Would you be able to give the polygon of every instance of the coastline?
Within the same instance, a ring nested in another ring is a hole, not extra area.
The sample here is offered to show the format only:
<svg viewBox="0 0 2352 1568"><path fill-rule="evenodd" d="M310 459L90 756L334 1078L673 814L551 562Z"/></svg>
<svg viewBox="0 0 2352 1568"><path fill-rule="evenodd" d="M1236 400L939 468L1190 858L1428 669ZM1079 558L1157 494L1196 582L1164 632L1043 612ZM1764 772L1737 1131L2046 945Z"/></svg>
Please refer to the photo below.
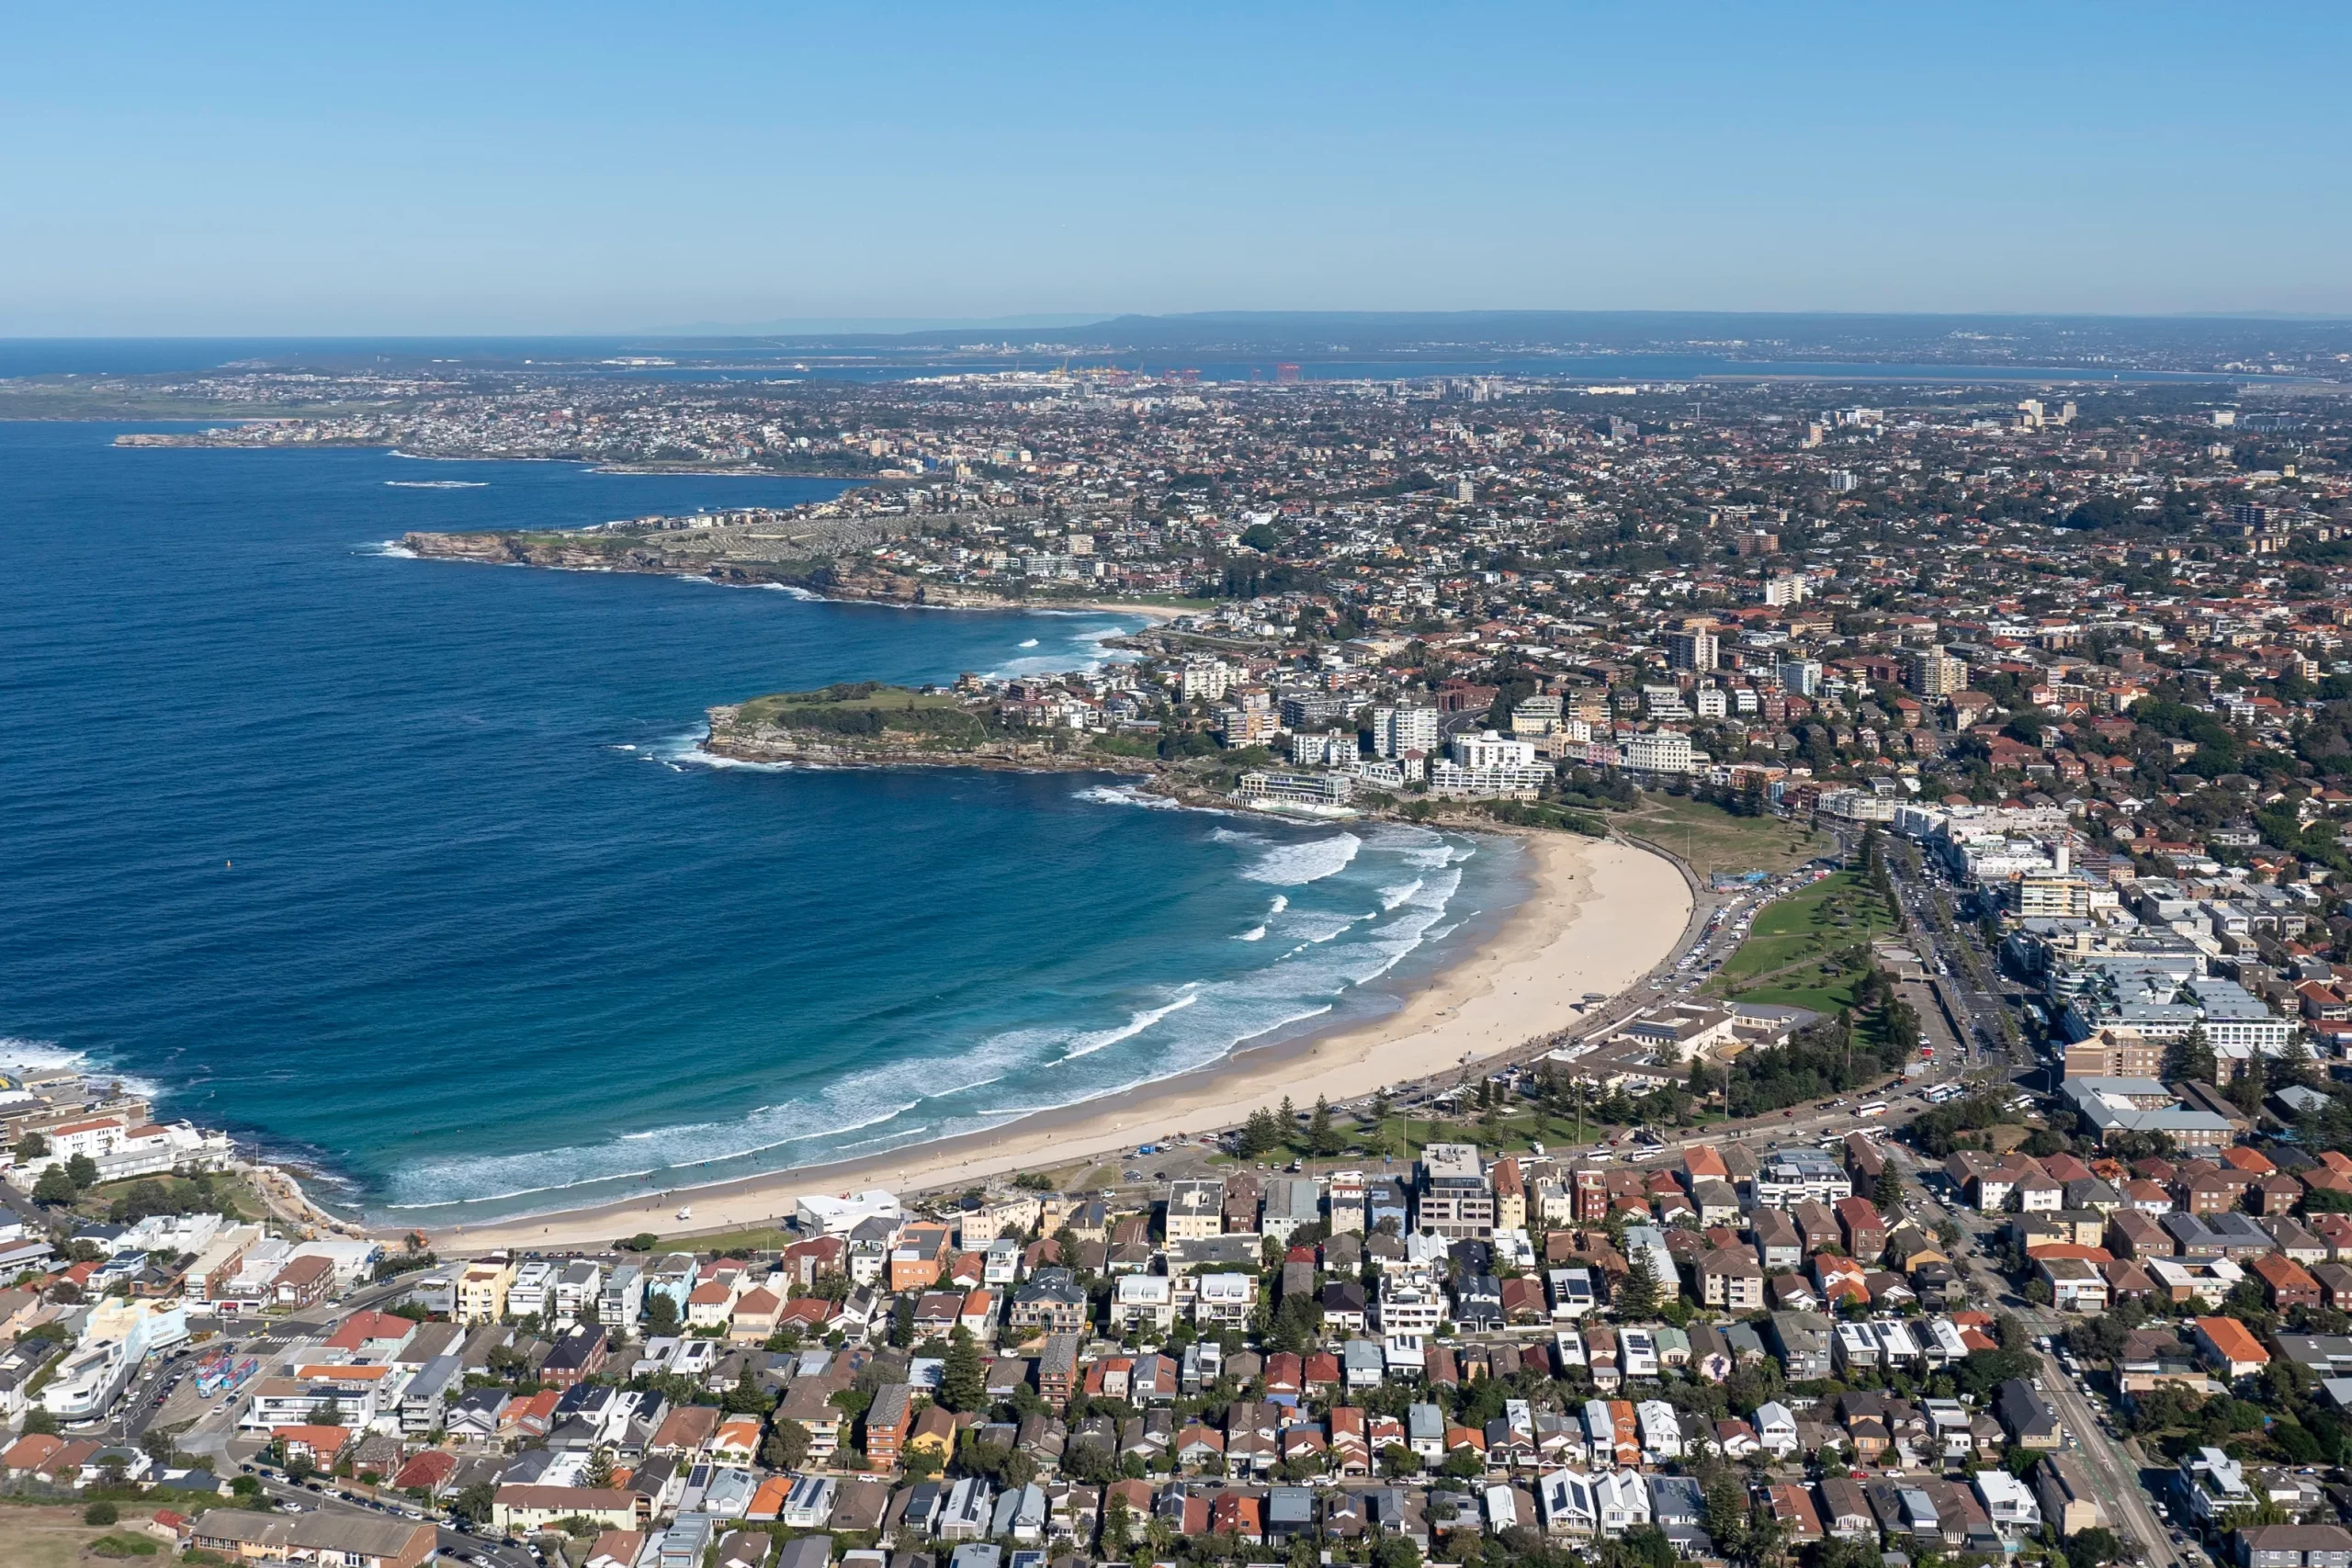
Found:
<svg viewBox="0 0 2352 1568"><path fill-rule="evenodd" d="M1613 840L1516 834L1526 852L1531 890L1485 942L1423 981L1394 1013L1236 1054L1216 1064L1117 1096L1023 1116L997 1128L843 1162L789 1169L600 1204L427 1232L447 1251L606 1246L616 1236L645 1231L688 1239L695 1235L777 1224L792 1215L797 1195L885 1187L904 1194L1116 1154L1177 1134L1232 1126L1262 1104L1355 1100L1383 1087L1444 1075L1578 1022L1576 1006L1587 992L1621 993L1672 953L1687 925L1693 900L1679 866L1654 852ZM695 1210L689 1224L674 1217L683 1201Z"/></svg>
<svg viewBox="0 0 2352 1568"><path fill-rule="evenodd" d="M560 558L540 558L508 548L503 558L483 547L459 547L447 541L504 540L519 530L492 530L458 533L413 531L381 544L384 550L404 552L402 558L454 561L556 571L623 572L702 581L724 587L784 588L812 602L921 610L1070 615L1102 614L1131 615L1157 626L1189 612L1160 604L1114 599L1027 599L979 594L960 588L945 597L917 600L888 593L820 591L781 578L729 577L708 563L582 561Z"/></svg>

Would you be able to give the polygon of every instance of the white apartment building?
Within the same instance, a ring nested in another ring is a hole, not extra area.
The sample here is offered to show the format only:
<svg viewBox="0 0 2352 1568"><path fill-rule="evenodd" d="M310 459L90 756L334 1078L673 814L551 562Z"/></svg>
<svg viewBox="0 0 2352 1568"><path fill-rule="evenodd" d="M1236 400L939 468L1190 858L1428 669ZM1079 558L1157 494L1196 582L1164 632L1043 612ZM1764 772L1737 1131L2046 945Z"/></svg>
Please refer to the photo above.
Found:
<svg viewBox="0 0 2352 1568"><path fill-rule="evenodd" d="M1305 767L1345 767L1352 765L1358 759L1358 739L1352 731L1332 730L1324 732L1298 732L1291 737L1291 760L1294 765Z"/></svg>
<svg viewBox="0 0 2352 1568"><path fill-rule="evenodd" d="M1532 741L1500 735L1492 729L1455 735L1452 741L1453 760L1457 766L1468 770L1531 766L1536 763L1535 747Z"/></svg>
<svg viewBox="0 0 2352 1568"><path fill-rule="evenodd" d="M1227 695L1232 672L1220 660L1188 660L1179 671L1180 695L1185 700L1220 701Z"/></svg>
<svg viewBox="0 0 2352 1568"><path fill-rule="evenodd" d="M1692 771L1694 755L1689 736L1679 731L1657 730L1636 734L1627 739L1623 748L1623 766L1629 770L1655 773L1687 773Z"/></svg>
<svg viewBox="0 0 2352 1568"><path fill-rule="evenodd" d="M560 1267L557 1262L545 1259L530 1259L520 1265L507 1293L507 1310L514 1317L546 1316L553 1304Z"/></svg>
<svg viewBox="0 0 2352 1568"><path fill-rule="evenodd" d="M1396 759L1411 750L1430 756L1439 750L1440 716L1434 708L1420 706L1380 706L1374 709L1374 735L1375 750L1382 758Z"/></svg>

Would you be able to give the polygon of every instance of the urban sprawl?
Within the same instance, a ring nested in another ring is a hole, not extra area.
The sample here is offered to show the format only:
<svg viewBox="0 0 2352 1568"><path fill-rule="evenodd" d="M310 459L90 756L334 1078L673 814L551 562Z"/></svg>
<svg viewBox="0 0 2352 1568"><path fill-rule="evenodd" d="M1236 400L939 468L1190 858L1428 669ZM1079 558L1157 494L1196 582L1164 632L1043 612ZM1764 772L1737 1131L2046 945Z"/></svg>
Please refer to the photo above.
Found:
<svg viewBox="0 0 2352 1568"><path fill-rule="evenodd" d="M337 1226L278 1172L98 1081L59 1071L6 1079L0 1304L0 1488L104 1511L129 1540L218 1559L413 1567L438 1555L516 1568L1027 1568L1092 1562L1667 1568L1678 1562L2352 1568L2352 860L2338 835L2352 802L2352 418L2333 390L2188 386L1566 385L1512 378L1237 385L1110 372L948 375L926 382L716 385L533 376L280 379L244 371L234 401L359 406L136 443L395 446L413 454L832 474L861 487L809 506L632 520L463 548L546 564L692 573L902 604L1151 604L1165 616L1098 670L962 681L924 694L1020 753L1199 769L1244 807L1482 818L1539 831L1640 834L1714 887L1677 965L1583 1030L1433 1085L1373 1086L1347 1105L1270 1108L1243 1127L953 1192L807 1194L769 1230L540 1256ZM847 740L888 729L878 708L818 723ZM1796 843L1799 854L1749 873L1737 846Z"/></svg>

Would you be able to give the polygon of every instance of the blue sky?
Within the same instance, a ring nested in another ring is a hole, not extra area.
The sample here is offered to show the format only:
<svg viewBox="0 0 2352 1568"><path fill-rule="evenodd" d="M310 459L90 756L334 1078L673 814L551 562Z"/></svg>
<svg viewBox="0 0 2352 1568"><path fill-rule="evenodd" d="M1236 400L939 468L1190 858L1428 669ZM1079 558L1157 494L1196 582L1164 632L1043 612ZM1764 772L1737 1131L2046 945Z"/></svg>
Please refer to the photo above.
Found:
<svg viewBox="0 0 2352 1568"><path fill-rule="evenodd" d="M508 6L11 7L0 28L0 334L629 332L687 322L1246 309L1619 309L2352 312L2350 7L2123 5L1810 6Z"/></svg>

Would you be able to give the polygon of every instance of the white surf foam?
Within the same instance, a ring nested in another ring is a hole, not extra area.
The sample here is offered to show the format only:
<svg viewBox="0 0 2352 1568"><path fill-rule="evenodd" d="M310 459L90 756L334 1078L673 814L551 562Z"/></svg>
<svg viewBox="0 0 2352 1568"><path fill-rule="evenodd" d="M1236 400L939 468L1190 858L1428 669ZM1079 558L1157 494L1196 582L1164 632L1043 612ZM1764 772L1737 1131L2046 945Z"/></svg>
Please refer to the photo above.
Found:
<svg viewBox="0 0 2352 1568"><path fill-rule="evenodd" d="M1183 810L1180 802L1165 796L1148 794L1133 784L1091 785L1073 792L1073 798L1097 804L1130 806L1151 809Z"/></svg>
<svg viewBox="0 0 2352 1568"><path fill-rule="evenodd" d="M20 1074L66 1070L79 1072L95 1080L120 1083L128 1092L152 1100L161 1092L152 1081L119 1070L84 1051L51 1041L15 1036L0 1036L0 1068Z"/></svg>
<svg viewBox="0 0 2352 1568"><path fill-rule="evenodd" d="M1194 1005L1201 998L1198 989L1189 989L1161 1007L1136 1010L1125 1025L1078 1036L1065 1054L1065 1061L1087 1056L1138 1034L1172 1014Z"/></svg>
<svg viewBox="0 0 2352 1568"><path fill-rule="evenodd" d="M717 771L736 770L777 773L797 771L801 765L788 761L759 761L718 755L699 749L703 732L694 731L647 746L641 754L648 760L681 772L694 768Z"/></svg>
<svg viewBox="0 0 2352 1568"><path fill-rule="evenodd" d="M415 551L410 549L394 540L384 540L361 547L356 553L382 558L401 559L415 559L420 558Z"/></svg>
<svg viewBox="0 0 2352 1568"><path fill-rule="evenodd" d="M1039 639L1033 637L1021 642L1016 646L1022 649L1033 649L1039 646Z"/></svg>
<svg viewBox="0 0 2352 1568"><path fill-rule="evenodd" d="M1352 833L1343 832L1327 838L1274 846L1257 863L1240 872L1245 879L1272 885L1295 886L1307 885L1343 871L1355 858L1364 841Z"/></svg>
<svg viewBox="0 0 2352 1568"><path fill-rule="evenodd" d="M386 486L393 488L411 488L435 490L451 490L479 488L488 488L487 482L450 479L428 480L405 480L390 479L383 481Z"/></svg>

